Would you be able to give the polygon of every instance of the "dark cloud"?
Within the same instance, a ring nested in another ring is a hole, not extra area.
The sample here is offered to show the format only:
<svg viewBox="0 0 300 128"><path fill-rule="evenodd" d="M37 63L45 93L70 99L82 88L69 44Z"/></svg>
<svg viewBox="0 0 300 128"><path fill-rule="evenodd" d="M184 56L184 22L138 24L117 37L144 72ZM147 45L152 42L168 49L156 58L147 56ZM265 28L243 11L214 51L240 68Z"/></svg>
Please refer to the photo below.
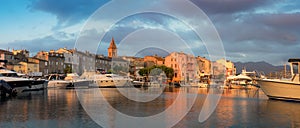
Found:
<svg viewBox="0 0 300 128"><path fill-rule="evenodd" d="M295 30L296 28L297 32L300 28L300 13L281 13L277 14L265 14L257 15L253 16L253 19L256 19L256 22L260 22L270 27L272 27L285 30Z"/></svg>
<svg viewBox="0 0 300 128"><path fill-rule="evenodd" d="M66 0L30 0L32 4L28 7L32 9L32 10L36 10L45 12L50 13L56 16L58 20L59 21L58 26L64 26L73 24L85 19L91 15L91 14L108 1L109 0L74 0L70 1Z"/></svg>
<svg viewBox="0 0 300 128"><path fill-rule="evenodd" d="M290 57L297 57L298 54L300 34L300 17L299 8L300 2L294 1L266 0L193 0L191 1L201 8L209 16L216 27L224 43L225 50L230 59L241 61L256 61L265 60L273 63L280 62ZM69 1L47 0L31 0L32 2L30 7L34 10L44 11L55 15L59 21L58 27L64 27L64 25L71 25L85 19L93 13L100 6L107 2L107 0L79 0ZM115 37L116 42L119 42L130 33L141 28L151 26L167 26L170 22L164 18L163 18L152 15L143 14L135 17L131 20L137 20L143 22L142 27L138 27L130 21L128 22L121 22L113 29L108 32L102 41L101 45L98 49L98 53L106 53L106 48L112 37ZM45 43L41 46L53 47L53 44L59 47L65 47L54 42L56 41L62 43L71 44L71 42L58 40L54 37L49 36L41 39L36 39L32 42L52 42L51 46ZM86 31L86 42L93 42L100 39L99 34L96 30ZM180 8L180 4L171 5L175 7L170 7L165 2L158 2L157 7L172 8ZM180 34L188 38L193 38L193 35L189 32L181 31ZM18 46L27 46L19 40L20 45L16 42L12 43ZM38 45L31 45L35 49L43 49ZM184 14L190 15L194 14L191 12L184 12ZM64 32L57 36L64 37ZM113 13L117 13L117 9L115 9ZM29 45L38 43L29 43L27 40ZM129 7L135 5L127 5Z"/></svg>
<svg viewBox="0 0 300 128"><path fill-rule="evenodd" d="M268 2L268 0L192 0L192 2L196 4L198 6L205 12L211 14L221 14L232 13L248 11L257 7L266 5Z"/></svg>

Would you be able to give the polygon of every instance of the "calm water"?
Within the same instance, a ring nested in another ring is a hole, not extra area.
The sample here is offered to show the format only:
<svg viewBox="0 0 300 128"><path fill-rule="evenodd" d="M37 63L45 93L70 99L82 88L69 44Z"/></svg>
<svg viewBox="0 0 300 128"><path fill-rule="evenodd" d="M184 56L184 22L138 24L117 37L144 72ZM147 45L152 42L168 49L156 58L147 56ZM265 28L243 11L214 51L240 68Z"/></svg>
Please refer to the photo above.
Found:
<svg viewBox="0 0 300 128"><path fill-rule="evenodd" d="M173 127L300 127L300 102L289 102L270 100L259 90L224 90L223 95L215 111L205 122L201 123L198 122L198 118L200 110L207 93L207 89L199 89L197 99L190 112L178 123ZM22 94L15 98L2 99L0 102L0 127L28 127L32 128L37 127L73 127L100 127L87 113L79 100L76 90L68 89L69 90L59 89L49 89L46 91L34 92ZM161 112L172 104L178 93L183 90L195 90L199 88L184 88L180 90L177 88L167 88L161 96L150 102L143 103L130 100L119 93L116 89L111 88L109 89L86 89L80 90L91 94L89 95L83 95L87 102L96 95L89 93L101 90L108 102L115 108L121 112L132 116L143 117L154 115ZM113 127L114 119L112 116L109 122L113 124L109 125ZM109 116L114 114L107 112Z"/></svg>

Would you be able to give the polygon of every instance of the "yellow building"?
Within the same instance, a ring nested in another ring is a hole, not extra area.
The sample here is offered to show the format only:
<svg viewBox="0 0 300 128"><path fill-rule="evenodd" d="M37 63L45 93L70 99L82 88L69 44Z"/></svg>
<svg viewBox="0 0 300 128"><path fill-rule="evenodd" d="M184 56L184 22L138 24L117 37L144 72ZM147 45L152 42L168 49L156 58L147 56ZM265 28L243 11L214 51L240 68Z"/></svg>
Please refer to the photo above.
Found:
<svg viewBox="0 0 300 128"><path fill-rule="evenodd" d="M236 69L234 63L229 60L221 59L219 60L217 60L216 63L221 64L225 65L223 64L225 64L226 72L226 76L235 75L236 75Z"/></svg>
<svg viewBox="0 0 300 128"><path fill-rule="evenodd" d="M160 57L156 55L152 56L145 56L144 58L144 62L151 62L155 65L164 65L164 58Z"/></svg>
<svg viewBox="0 0 300 128"><path fill-rule="evenodd" d="M14 70L19 73L26 74L28 75L32 73L39 72L39 64L34 62L20 62L19 64L15 65L14 66Z"/></svg>
<svg viewBox="0 0 300 128"><path fill-rule="evenodd" d="M198 74L203 75L210 75L211 73L211 61L203 57L198 56L197 58L196 56L197 63L199 68L199 72L201 72Z"/></svg>

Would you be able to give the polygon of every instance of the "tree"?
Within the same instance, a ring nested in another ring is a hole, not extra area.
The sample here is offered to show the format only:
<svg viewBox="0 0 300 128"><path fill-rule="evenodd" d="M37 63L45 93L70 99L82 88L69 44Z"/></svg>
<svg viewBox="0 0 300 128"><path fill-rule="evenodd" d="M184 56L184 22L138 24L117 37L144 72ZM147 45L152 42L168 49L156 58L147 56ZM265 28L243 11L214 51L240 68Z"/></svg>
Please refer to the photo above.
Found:
<svg viewBox="0 0 300 128"><path fill-rule="evenodd" d="M70 66L68 64L64 70L64 73L67 74L68 73L72 73L72 67Z"/></svg>
<svg viewBox="0 0 300 128"><path fill-rule="evenodd" d="M173 68L167 67L163 65L162 66L158 66L154 65L155 66L148 67L141 69L140 68L139 74L142 76L148 76L151 71L156 68L160 69L165 73L168 78L172 80L173 76L174 76L174 72ZM152 74L156 75L160 75L158 74L156 74L156 72L152 72Z"/></svg>

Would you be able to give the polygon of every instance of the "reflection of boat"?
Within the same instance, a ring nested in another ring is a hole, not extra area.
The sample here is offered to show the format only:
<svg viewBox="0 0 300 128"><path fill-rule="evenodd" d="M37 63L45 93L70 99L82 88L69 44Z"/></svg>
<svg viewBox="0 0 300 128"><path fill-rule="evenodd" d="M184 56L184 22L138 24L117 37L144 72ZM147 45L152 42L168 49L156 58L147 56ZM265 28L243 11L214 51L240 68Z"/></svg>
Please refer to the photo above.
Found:
<svg viewBox="0 0 300 128"><path fill-rule="evenodd" d="M299 63L300 65L300 59L289 59L290 64L291 68L291 72L293 77L289 80L271 79L258 79L257 81L263 91L269 98L273 99L292 100L296 100L300 101L300 83L299 74L300 68ZM298 70L295 74L294 72L294 68L297 68Z"/></svg>
<svg viewBox="0 0 300 128"><path fill-rule="evenodd" d="M47 81L43 80L37 80L24 78L20 78L17 74L16 72L12 71L3 68L1 69L0 70L0 79L5 81L11 88L14 91L18 93L21 92L25 91L42 90L46 88L47 88Z"/></svg>
<svg viewBox="0 0 300 128"><path fill-rule="evenodd" d="M131 81L129 77L120 76L115 74L97 74L95 75L94 76L94 81L96 84L96 86L101 87L120 87L127 86L130 81Z"/></svg>

